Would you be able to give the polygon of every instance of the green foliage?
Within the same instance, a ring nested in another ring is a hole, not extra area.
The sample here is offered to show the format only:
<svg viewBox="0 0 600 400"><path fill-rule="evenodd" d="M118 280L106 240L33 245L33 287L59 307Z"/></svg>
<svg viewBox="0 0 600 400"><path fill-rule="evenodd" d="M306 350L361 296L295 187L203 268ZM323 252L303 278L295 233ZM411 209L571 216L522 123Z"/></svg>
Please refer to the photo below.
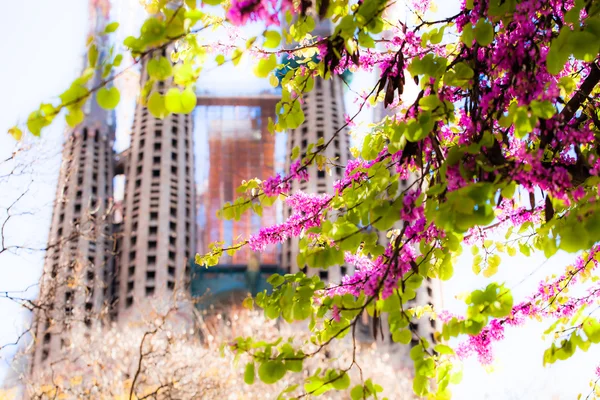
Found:
<svg viewBox="0 0 600 400"><path fill-rule="evenodd" d="M196 105L197 99L196 95L192 89L188 88L182 91L176 88L172 88L167 91L165 98L164 103L166 110L173 113L177 113L188 114L192 112Z"/></svg>
<svg viewBox="0 0 600 400"><path fill-rule="evenodd" d="M102 88L98 90L96 97L97 102L99 106L107 110L111 110L115 108L118 104L120 100L120 95L119 91L115 86L110 88Z"/></svg>
<svg viewBox="0 0 600 400"><path fill-rule="evenodd" d="M470 228L477 225L481 226L485 226L491 223L495 217L493 209L493 198L496 191L494 185L487 183L476 183L454 191L448 194L445 203L428 203L426 207L426 215L446 230L461 233L465 232Z"/></svg>
<svg viewBox="0 0 600 400"><path fill-rule="evenodd" d="M245 383L250 385L254 383L255 375L255 366L253 362L247 364L245 369L244 376L244 381Z"/></svg>
<svg viewBox="0 0 600 400"><path fill-rule="evenodd" d="M510 290L503 286L492 282L483 290L475 290L465 300L468 306L465 320L460 320L453 318L443 326L442 332L442 336L445 340L462 334L477 335L487 323L490 317L495 318L499 318L507 316L511 312L513 304L513 298Z"/></svg>
<svg viewBox="0 0 600 400"><path fill-rule="evenodd" d="M264 47L269 48L276 48L280 45L281 39L281 35L276 31L266 31L264 34L265 39L264 43Z"/></svg>
<svg viewBox="0 0 600 400"><path fill-rule="evenodd" d="M337 371L332 369L328 369L321 375L319 375L319 371L314 375L308 378L304 386L305 392L317 396L321 395L330 390L344 390L350 386L350 377L345 371Z"/></svg>
<svg viewBox="0 0 600 400"><path fill-rule="evenodd" d="M268 58L260 60L257 64L254 70L257 77L263 78L267 77L269 73L274 70L277 65L277 61L276 56L272 54Z"/></svg>
<svg viewBox="0 0 600 400"><path fill-rule="evenodd" d="M10 128L8 132L14 139L18 141L21 140L23 134L21 130L17 126Z"/></svg>
<svg viewBox="0 0 600 400"><path fill-rule="evenodd" d="M477 23L473 29L473 34L475 39L479 45L483 46L487 46L492 43L493 39L494 31L492 24L486 21L484 18L480 18Z"/></svg>
<svg viewBox="0 0 600 400"><path fill-rule="evenodd" d="M280 361L268 360L262 363L261 363L258 369L258 375L262 382L269 384L272 384L278 381L285 376L286 370L285 365Z"/></svg>
<svg viewBox="0 0 600 400"><path fill-rule="evenodd" d="M149 61L147 65L147 71L149 76L154 79L159 80L165 80L172 76L173 70L171 62L165 57L160 57L158 58L154 58Z"/></svg>
<svg viewBox="0 0 600 400"><path fill-rule="evenodd" d="M165 98L158 92L152 92L148 100L147 106L150 113L156 118L161 118L159 119L165 118L168 114L165 104Z"/></svg>
<svg viewBox="0 0 600 400"><path fill-rule="evenodd" d="M573 356L578 348L585 352L589 349L591 345L600 343L600 321L592 317L587 317L577 326L575 326L576 330L569 334L568 337L561 340L557 343L552 343L551 347L544 352L543 359L544 365L554 363L559 360L565 360Z"/></svg>
<svg viewBox="0 0 600 400"><path fill-rule="evenodd" d="M105 33L111 33L115 32L118 28L119 27L119 23L117 22L110 22L105 28Z"/></svg>

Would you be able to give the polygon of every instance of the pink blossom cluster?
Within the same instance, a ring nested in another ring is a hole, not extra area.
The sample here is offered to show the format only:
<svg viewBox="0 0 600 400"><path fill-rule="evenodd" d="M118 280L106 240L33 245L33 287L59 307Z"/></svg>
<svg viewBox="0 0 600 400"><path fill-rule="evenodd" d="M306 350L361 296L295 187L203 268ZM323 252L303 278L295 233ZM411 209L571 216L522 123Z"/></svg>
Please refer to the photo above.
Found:
<svg viewBox="0 0 600 400"><path fill-rule="evenodd" d="M595 245L586 257L578 257L574 264L568 267L565 274L549 282L541 282L537 290L529 299L514 306L510 314L506 317L492 320L478 335L470 336L468 340L459 345L456 352L460 358L465 358L475 353L482 364L489 364L493 361L492 343L503 339L505 326L518 326L524 324L527 318L537 317L554 318L571 317L581 306L592 304L600 298L600 283L587 290L587 295L580 298L569 298L562 302L555 301L556 296L564 292L565 288L573 286L578 280L579 273L584 270L591 271L597 268L599 263L594 256L600 251L600 245Z"/></svg>
<svg viewBox="0 0 600 400"><path fill-rule="evenodd" d="M319 195L312 195L301 192L297 192L286 199L286 203L292 208L293 212L284 223L261 228L257 234L250 236L248 243L250 247L253 251L264 251L267 245L272 244L282 243L291 237L299 237L303 230L318 226L320 225L324 216L324 212L328 209L332 196L327 194Z"/></svg>
<svg viewBox="0 0 600 400"><path fill-rule="evenodd" d="M368 177L368 173L365 170L369 168L373 165L373 162L367 162L361 159L353 159L349 160L346 166L343 178L335 182L334 182L333 186L339 196L344 189L352 185L355 181L356 183L364 181Z"/></svg>
<svg viewBox="0 0 600 400"><path fill-rule="evenodd" d="M355 266L355 273L352 275L343 276L341 285L332 288L328 292L329 296L342 295L349 293L354 296L358 296L363 293L368 296L375 296L379 294L385 299L391 295L398 286L398 281L407 271L411 270L411 264L416 259L416 255L411 246L404 246L399 250L397 255L394 255L394 251L392 245L388 245L384 254L374 259L368 257L360 254L353 254L348 251L345 255L345 262Z"/></svg>
<svg viewBox="0 0 600 400"><path fill-rule="evenodd" d="M467 234L463 242L469 245L482 244L490 232L497 231L501 231L508 226L518 227L528 222L538 225L541 221L541 216L544 209L542 206L537 206L533 211L526 207L516 207L514 199L503 199L496 208L497 212L497 221L494 225L494 229L483 229L478 226L469 229Z"/></svg>
<svg viewBox="0 0 600 400"><path fill-rule="evenodd" d="M263 181L261 186L264 193L268 196L276 196L280 194L287 194L291 189L291 180L303 181L302 180L308 181L309 177L307 168L303 168L300 158L291 164L290 169L290 175L286 177L282 176L279 174L272 176Z"/></svg>
<svg viewBox="0 0 600 400"><path fill-rule="evenodd" d="M332 309L332 317L336 322L340 322L340 310L337 305L334 305Z"/></svg>
<svg viewBox="0 0 600 400"><path fill-rule="evenodd" d="M227 19L233 24L239 26L245 25L250 21L255 22L260 21L266 24L267 26L271 25L280 26L279 16L281 12L293 8L292 2L288 0L232 0L231 6L227 12Z"/></svg>
<svg viewBox="0 0 600 400"><path fill-rule="evenodd" d="M570 203L570 191L575 188L566 167L575 164L573 146L591 143L594 139L590 122L571 124L557 111L564 107L558 104L560 93L558 82L561 77L571 74L581 74L584 79L589 72L589 64L570 59L562 72L555 76L547 71L545 62L550 43L558 28L564 24L564 13L574 6L573 0L525 0L516 4L516 10L508 20L494 20L494 42L487 46L462 47L462 58L477 58L479 66L475 72L477 89L480 97L475 105L477 112L468 112L469 106L458 110L460 132L454 132L441 126L438 131L444 141L468 145L480 139L480 133L491 129L504 134L504 141L498 141L500 149L495 149L494 157L502 156L506 160L498 160L499 165L510 163L512 171L508 177L529 190L539 188L553 197ZM513 126L505 130L495 122L490 126L488 121L494 121L502 114L506 115L511 104L528 107L532 101L547 101L556 109L554 116L548 119L538 119L531 132L522 137L516 137ZM470 154L464 154L462 161L447 169L448 190L452 191L477 180L493 180L492 174L482 177L479 168L470 164L476 157ZM466 24L474 25L482 18L486 18L487 2L475 1L470 11L463 4L463 11L456 20L457 26L461 31ZM444 87L437 93L441 98L456 103L465 97L458 88ZM530 145L535 139L545 143L559 156L550 161L545 159L543 149L538 151ZM428 161L432 161L431 150L425 139L423 153ZM459 165L466 171L477 171L472 177L460 174ZM483 147L482 152L489 155L490 149ZM599 171L591 163L591 172Z"/></svg>
<svg viewBox="0 0 600 400"><path fill-rule="evenodd" d="M467 357L472 353L476 353L479 361L483 364L490 364L493 360L493 355L491 349L491 342L502 340L504 337L504 327L499 320L492 320L486 328L479 334L474 336L470 336L467 342L460 344L456 350L456 353L459 358L463 359Z"/></svg>
<svg viewBox="0 0 600 400"><path fill-rule="evenodd" d="M409 3L412 8L416 11L422 14L423 14L428 11L428 10L430 6L430 0L411 0Z"/></svg>
<svg viewBox="0 0 600 400"><path fill-rule="evenodd" d="M593 155L591 155L588 162L593 167L590 169L590 173L593 177L595 175L600 175L600 157L598 158L597 158Z"/></svg>
<svg viewBox="0 0 600 400"><path fill-rule="evenodd" d="M539 188L543 191L549 193L553 198L563 200L568 204L570 200L568 195L573 186L568 170L563 165L554 164L549 166L545 166L542 161L542 155L528 152L524 149L519 151L520 165L517 165L510 174L513 180L521 185L530 192L535 190L535 188Z"/></svg>
<svg viewBox="0 0 600 400"><path fill-rule="evenodd" d="M446 235L444 231L436 227L435 224L428 222L424 216L420 216L413 224L406 227L405 234L406 237L412 239L408 241L414 244L424 240L428 243L434 243L436 240L444 238Z"/></svg>
<svg viewBox="0 0 600 400"><path fill-rule="evenodd" d="M309 179L309 175L306 167L303 166L302 163L301 159L298 159L290 165L290 177L299 181L304 180L304 181L308 181Z"/></svg>
<svg viewBox="0 0 600 400"><path fill-rule="evenodd" d="M416 206L416 202L421 194L420 188L414 190L410 190L406 192L402 200L403 201L403 205L400 216L403 221L412 222L422 217L424 212L424 205Z"/></svg>
<svg viewBox="0 0 600 400"><path fill-rule="evenodd" d="M368 179L368 172L366 171L378 162L380 162L390 156L385 146L384 148L374 160L366 161L359 158L349 160L344 171L344 177L338 181L334 182L333 187L338 195L342 193L345 188L349 187L354 183L359 183Z"/></svg>
<svg viewBox="0 0 600 400"><path fill-rule="evenodd" d="M262 182L262 189L264 193L268 196L276 196L280 194L285 194L289 193L291 186L289 182L283 178L280 174L270 177Z"/></svg>

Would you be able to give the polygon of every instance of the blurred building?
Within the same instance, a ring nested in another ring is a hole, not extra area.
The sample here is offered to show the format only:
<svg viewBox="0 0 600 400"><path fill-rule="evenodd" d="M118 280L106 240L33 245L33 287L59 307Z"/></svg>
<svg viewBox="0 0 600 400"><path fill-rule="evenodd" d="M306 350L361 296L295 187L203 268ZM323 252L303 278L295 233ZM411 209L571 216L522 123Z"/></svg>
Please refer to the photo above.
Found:
<svg viewBox="0 0 600 400"><path fill-rule="evenodd" d="M227 220L216 216L226 202L233 203L241 194L237 190L244 180L251 178L265 179L276 174L275 157L276 137L268 131L268 119L274 117L275 105L279 99L278 95L271 93L231 97L204 95L198 97L198 112L196 129L200 140L204 159L199 160L200 180L197 199L198 217L198 253L208 253L210 243L223 242L224 246L232 246L257 232L261 227L270 226L277 222L277 207L263 208L262 217L253 212L244 213L240 218ZM249 293L256 293L268 287L266 280L270 274L276 271L282 272L279 267L280 246L271 246L261 253L252 252L247 246L232 255L223 254L217 267L206 268L192 265L191 293L198 300L198 307L206 312L218 304L217 311L241 301Z"/></svg>
<svg viewBox="0 0 600 400"><path fill-rule="evenodd" d="M261 226L269 226L276 223L276 209L272 207L263 209L262 216L252 213L244 213L238 220L226 220L216 215L226 202L232 203L241 195L236 190L244 180L251 178L265 179L275 174L275 136L267 130L268 116L273 114L277 96L267 95L253 97L241 97L228 101L224 98L206 98L207 106L206 121L208 125L208 182L203 195L205 215L203 247L197 249L208 253L207 245L213 242L223 242L227 245L232 245L248 237L259 230ZM224 254L221 259L221 264L247 265L252 256L258 258L262 264L278 264L277 249L274 245L261 254L254 253L246 246L238 251L232 256ZM214 105L220 99L222 105ZM254 103L262 103L256 106L248 105Z"/></svg>
<svg viewBox="0 0 600 400"><path fill-rule="evenodd" d="M59 357L61 348L69 345L68 339L70 332L79 328L91 328L99 325L98 315L102 314L107 298L105 279L114 267L115 243L112 228L114 157L113 146L115 138L114 114L99 107L93 93L83 107L84 120L74 128L67 129L58 184L42 278L40 284L40 302L35 311L33 333L36 338L30 372L36 373L44 369L44 364ZM90 32L104 29L110 10L108 0L90 0ZM107 44L101 37L98 44L100 62L107 54ZM103 79L98 71L87 84L89 89L98 85Z"/></svg>

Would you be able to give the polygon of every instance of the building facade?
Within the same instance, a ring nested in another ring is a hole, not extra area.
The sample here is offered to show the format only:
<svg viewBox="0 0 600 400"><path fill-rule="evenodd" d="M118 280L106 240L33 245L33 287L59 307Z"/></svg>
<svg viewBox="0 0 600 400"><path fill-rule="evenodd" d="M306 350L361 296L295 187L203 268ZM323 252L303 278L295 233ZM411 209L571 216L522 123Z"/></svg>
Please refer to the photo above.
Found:
<svg viewBox="0 0 600 400"><path fill-rule="evenodd" d="M192 115L174 114L164 119L155 118L139 101L136 106L130 146L126 155L124 168L125 180L125 195L123 203L122 237L118 276L118 321L126 321L140 311L140 306L149 298L168 298L183 290L189 277L188 262L195 254L196 233L193 137ZM155 83L155 90L164 95L173 82L168 81ZM148 77L145 65L151 58L147 58L142 66L140 87L146 84ZM169 57L173 50L169 48L151 57Z"/></svg>
<svg viewBox="0 0 600 400"><path fill-rule="evenodd" d="M85 117L82 123L66 132L61 164L42 278L40 284L40 302L34 316L34 335L36 339L31 367L33 373L39 372L46 363L59 357L61 348L69 345L68 337L75 330L97 327L106 311L109 299L106 281L113 268L115 250L115 238L112 225L114 160L113 146L115 138L114 115L98 106L93 93L83 107ZM90 4L91 30L103 29L109 10L107 1L94 0ZM88 83L89 88L96 86L102 81L98 72ZM99 43L101 61L104 56L104 43Z"/></svg>

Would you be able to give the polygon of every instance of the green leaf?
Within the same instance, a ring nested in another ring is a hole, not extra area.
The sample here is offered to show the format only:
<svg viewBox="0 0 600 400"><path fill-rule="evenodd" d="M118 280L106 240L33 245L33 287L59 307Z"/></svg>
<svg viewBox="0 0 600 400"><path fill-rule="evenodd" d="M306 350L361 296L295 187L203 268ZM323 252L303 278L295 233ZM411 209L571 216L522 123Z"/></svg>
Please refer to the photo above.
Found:
<svg viewBox="0 0 600 400"><path fill-rule="evenodd" d="M470 49L473 45L474 35L472 23L468 23L464 25L463 30L461 36L461 41Z"/></svg>
<svg viewBox="0 0 600 400"><path fill-rule="evenodd" d="M191 64L187 63L180 64L176 65L173 69L174 82L178 85L185 86L194 84L197 79L196 72L193 68Z"/></svg>
<svg viewBox="0 0 600 400"><path fill-rule="evenodd" d="M254 70L256 76L260 78L264 78L268 76L268 75L277 65L277 59L275 55L271 54L268 58L260 60L257 64Z"/></svg>
<svg viewBox="0 0 600 400"><path fill-rule="evenodd" d="M253 384L255 379L255 367L254 363L248 363L245 368L244 377L244 382L249 385Z"/></svg>
<svg viewBox="0 0 600 400"><path fill-rule="evenodd" d="M362 385L356 385L351 391L350 395L352 400L361 400L367 397L368 393Z"/></svg>
<svg viewBox="0 0 600 400"><path fill-rule="evenodd" d="M263 363L259 366L258 373L259 378L266 384L272 384L278 381L284 377L286 372L286 369L282 362L273 360L268 360Z"/></svg>
<svg viewBox="0 0 600 400"><path fill-rule="evenodd" d="M220 4L224 1L222 0L202 0L202 3L205 4L215 6Z"/></svg>
<svg viewBox="0 0 600 400"><path fill-rule="evenodd" d="M112 64L113 64L114 68L115 67L121 66L120 65L123 59L123 55L121 54L117 54L114 59Z"/></svg>
<svg viewBox="0 0 600 400"><path fill-rule="evenodd" d="M264 47L269 48L277 48L279 45L281 41L281 36L279 32L275 31L266 31L264 34L265 39L264 43Z"/></svg>
<svg viewBox="0 0 600 400"><path fill-rule="evenodd" d="M254 306L254 301L252 297L250 295L243 300L242 305L245 308L249 310L253 310Z"/></svg>
<svg viewBox="0 0 600 400"><path fill-rule="evenodd" d="M487 46L492 43L494 34L494 30L492 24L486 21L486 20L482 18L478 20L473 32L475 39L479 45L483 46Z"/></svg>
<svg viewBox="0 0 600 400"><path fill-rule="evenodd" d="M434 350L438 353L441 354L445 354L450 355L454 354L454 350L448 346L443 344L438 344L434 346Z"/></svg>
<svg viewBox="0 0 600 400"><path fill-rule="evenodd" d="M393 332L392 336L392 340L395 342L399 342L403 344L409 344L412 338L412 333L410 330L406 329L401 329L394 332Z"/></svg>
<svg viewBox="0 0 600 400"><path fill-rule="evenodd" d="M115 108L118 104L120 100L120 94L118 89L114 86L110 88L102 88L97 92L96 99L97 102L100 107L107 110L111 110Z"/></svg>
<svg viewBox="0 0 600 400"><path fill-rule="evenodd" d="M368 34L362 31L361 30L358 34L358 42L360 46L368 48L374 48L376 44L375 43L374 39Z"/></svg>
<svg viewBox="0 0 600 400"><path fill-rule="evenodd" d="M267 280L267 282L273 286L273 288L275 288L281 285L285 282L285 278L282 276L276 273L274 274L272 274Z"/></svg>
<svg viewBox="0 0 600 400"><path fill-rule="evenodd" d="M165 101L164 97L158 92L154 92L149 96L147 107L150 112L155 118L159 118L161 119L166 117L169 113L165 107Z"/></svg>
<svg viewBox="0 0 600 400"><path fill-rule="evenodd" d="M165 102L164 100L165 107L169 112L187 114L192 112L196 105L197 100L196 96L194 92L190 87L181 92L176 88L170 88L165 97Z"/></svg>
<svg viewBox="0 0 600 400"><path fill-rule="evenodd" d="M237 48L233 51L232 56L232 58L231 59L234 66L237 66L241 60L243 55L243 50L239 49L241 48Z"/></svg>
<svg viewBox="0 0 600 400"><path fill-rule="evenodd" d="M518 138L522 138L533 130L535 124L534 124L532 119L528 114L526 108L520 107L516 112L514 124L515 124L515 132Z"/></svg>
<svg viewBox="0 0 600 400"><path fill-rule="evenodd" d="M78 108L74 108L69 111L65 118L67 123L70 127L74 127L81 123L84 119L85 116L82 110Z"/></svg>
<svg viewBox="0 0 600 400"><path fill-rule="evenodd" d="M577 86L574 79L568 76L564 76L559 79L559 87L565 92L564 95L569 95L575 90Z"/></svg>
<svg viewBox="0 0 600 400"><path fill-rule="evenodd" d="M490 277L497 273L498 269L499 266L501 262L501 258L496 254L492 254L487 258L488 264L487 268L484 272L483 275L486 277Z"/></svg>
<svg viewBox="0 0 600 400"><path fill-rule="evenodd" d="M119 23L117 22L110 22L106 27L104 32L108 34L108 33L112 33L116 31L118 29L119 25Z"/></svg>
<svg viewBox="0 0 600 400"><path fill-rule="evenodd" d="M570 34L569 39L572 51L575 58L588 62L595 60L598 55L600 48L600 38L590 32L584 31L575 31Z"/></svg>
<svg viewBox="0 0 600 400"><path fill-rule="evenodd" d="M88 52L88 62L91 67L95 67L98 60L98 56L99 54L97 46L94 44L92 44L89 49Z"/></svg>
<svg viewBox="0 0 600 400"><path fill-rule="evenodd" d="M15 126L8 130L8 132L14 139L18 141L21 140L22 136L22 130Z"/></svg>
<svg viewBox="0 0 600 400"><path fill-rule="evenodd" d="M549 119L555 114L556 110L550 101L544 100L546 101L540 101L534 100L530 103L530 107L534 115L540 118L545 119Z"/></svg>
<svg viewBox="0 0 600 400"><path fill-rule="evenodd" d="M337 390L343 390L347 389L350 385L351 383L349 375L345 372L343 372L339 378L335 379L332 383L333 387Z"/></svg>
<svg viewBox="0 0 600 400"><path fill-rule="evenodd" d="M171 62L165 57L161 57L157 59L151 59L148 63L147 67L148 75L152 78L158 80L165 80L172 76L173 68Z"/></svg>
<svg viewBox="0 0 600 400"><path fill-rule="evenodd" d="M52 111L53 109L52 105L48 104L41 104L40 109L33 112L28 116L27 125L28 130L35 136L40 136L41 132L41 129L50 124L55 115ZM45 113L44 109L47 109Z"/></svg>
<svg viewBox="0 0 600 400"><path fill-rule="evenodd" d="M165 37L166 30L164 22L161 21L156 18L152 17L144 22L141 28L141 35L139 39L142 45L151 45L160 41Z"/></svg>
<svg viewBox="0 0 600 400"><path fill-rule="evenodd" d="M597 319L589 317L583 324L583 330L589 341L593 343L600 343L600 323Z"/></svg>
<svg viewBox="0 0 600 400"><path fill-rule="evenodd" d="M550 46L550 49L547 54L546 61L547 68L549 73L556 75L561 72L571 53L571 43L570 36L572 32L569 27L563 26L558 37L553 40Z"/></svg>

